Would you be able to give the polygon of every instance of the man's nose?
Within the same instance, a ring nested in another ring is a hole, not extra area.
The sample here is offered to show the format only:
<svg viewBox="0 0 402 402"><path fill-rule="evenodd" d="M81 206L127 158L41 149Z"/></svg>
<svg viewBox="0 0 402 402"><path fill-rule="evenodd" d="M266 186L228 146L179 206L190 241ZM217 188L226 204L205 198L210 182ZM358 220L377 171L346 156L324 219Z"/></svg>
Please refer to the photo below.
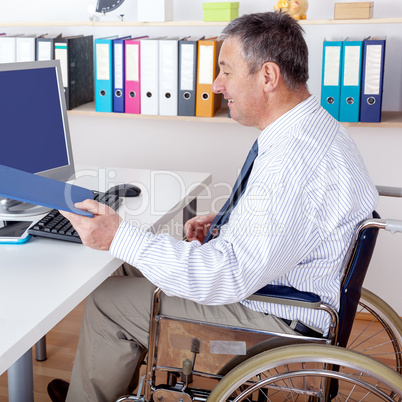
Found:
<svg viewBox="0 0 402 402"><path fill-rule="evenodd" d="M218 75L216 79L214 81L212 85L212 91L217 94L222 93L223 91L223 86L220 79L220 75Z"/></svg>

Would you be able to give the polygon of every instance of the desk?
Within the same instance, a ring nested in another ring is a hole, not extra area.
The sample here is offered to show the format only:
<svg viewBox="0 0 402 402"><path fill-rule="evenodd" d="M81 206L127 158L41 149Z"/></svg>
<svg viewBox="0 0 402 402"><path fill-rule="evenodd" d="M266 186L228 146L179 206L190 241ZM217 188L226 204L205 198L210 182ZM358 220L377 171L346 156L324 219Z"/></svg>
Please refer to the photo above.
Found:
<svg viewBox="0 0 402 402"><path fill-rule="evenodd" d="M121 261L112 257L108 252L93 250L78 244L42 238L32 238L24 245L1 245L0 282L0 375L12 366L17 368L21 363L21 356L32 359L30 348L82 301L120 265ZM194 207L194 201L199 194L211 181L211 175L204 173L174 172L125 169L96 169L88 167L77 168L77 177L74 184L102 191L118 183L134 183L142 189L141 196L134 198L126 198L123 205L119 208L119 213L123 218L132 222L153 232L157 232L175 216L190 204ZM20 401L27 402L34 399L29 393ZM9 387L10 402L17 401L12 395ZM12 368L8 375L15 375Z"/></svg>

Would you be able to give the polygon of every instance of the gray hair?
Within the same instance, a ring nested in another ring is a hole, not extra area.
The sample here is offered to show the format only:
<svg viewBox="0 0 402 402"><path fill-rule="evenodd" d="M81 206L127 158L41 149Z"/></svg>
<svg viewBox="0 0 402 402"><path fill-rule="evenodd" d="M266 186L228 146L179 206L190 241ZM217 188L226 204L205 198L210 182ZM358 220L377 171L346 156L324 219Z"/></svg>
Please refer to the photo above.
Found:
<svg viewBox="0 0 402 402"><path fill-rule="evenodd" d="M240 40L242 47L242 54L248 65L250 74L254 74L261 68L264 63L269 61L276 63L279 67L285 83L289 89L296 89L301 86L305 87L309 77L308 68L308 48L303 36L304 31L298 22L287 14L282 12L266 12L264 13L246 14L230 22L223 30L219 38L220 40L224 40L228 38L234 38Z"/></svg>

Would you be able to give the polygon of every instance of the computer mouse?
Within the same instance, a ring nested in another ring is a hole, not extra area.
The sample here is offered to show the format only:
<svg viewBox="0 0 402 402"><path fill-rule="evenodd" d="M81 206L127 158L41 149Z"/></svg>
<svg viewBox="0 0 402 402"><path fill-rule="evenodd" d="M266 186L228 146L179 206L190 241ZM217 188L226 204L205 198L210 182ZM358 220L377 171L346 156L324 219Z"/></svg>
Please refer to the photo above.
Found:
<svg viewBox="0 0 402 402"><path fill-rule="evenodd" d="M107 194L113 194L117 195L121 197L134 197L138 196L141 192L141 189L137 186L133 184L118 184L118 185L111 187L108 191L107 189Z"/></svg>

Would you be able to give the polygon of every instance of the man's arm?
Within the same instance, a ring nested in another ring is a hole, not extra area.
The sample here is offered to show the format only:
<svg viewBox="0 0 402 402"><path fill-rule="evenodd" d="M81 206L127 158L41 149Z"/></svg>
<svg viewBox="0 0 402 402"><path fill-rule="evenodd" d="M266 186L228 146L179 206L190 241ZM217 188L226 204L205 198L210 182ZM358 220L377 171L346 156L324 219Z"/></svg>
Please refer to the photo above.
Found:
<svg viewBox="0 0 402 402"><path fill-rule="evenodd" d="M84 245L95 249L104 250L109 250L111 243L122 220L120 216L111 208L96 201L88 199L80 203L76 203L75 207L92 213L95 215L91 218L76 214L63 211L59 212L68 219L69 219L75 229L78 233Z"/></svg>

